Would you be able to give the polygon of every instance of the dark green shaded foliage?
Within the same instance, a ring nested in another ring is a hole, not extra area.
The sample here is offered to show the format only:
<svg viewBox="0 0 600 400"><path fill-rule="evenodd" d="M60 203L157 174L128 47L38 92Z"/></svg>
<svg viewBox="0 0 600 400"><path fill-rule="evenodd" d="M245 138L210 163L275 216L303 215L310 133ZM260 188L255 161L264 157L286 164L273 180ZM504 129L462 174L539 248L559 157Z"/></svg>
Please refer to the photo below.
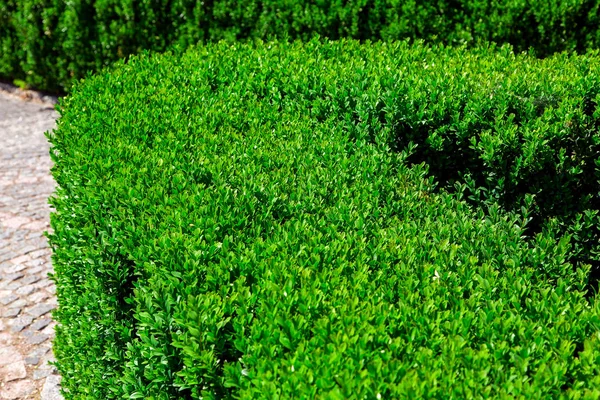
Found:
<svg viewBox="0 0 600 400"><path fill-rule="evenodd" d="M322 43L209 45L177 56L141 56L77 85L70 97L63 99L58 129L48 136L53 144L54 174L58 187L53 202L51 243L59 303L55 350L67 399L345 398L553 398L592 399L600 397L600 311L596 298L585 299L589 266L568 263L573 250L569 237L556 234L566 220L550 216L538 234L525 241L527 213L551 212L525 195L533 177L568 184L581 174L572 168L588 168L597 110L586 99L597 86L599 57L558 56L543 61L502 51L432 48L398 42L363 45L353 41ZM459 195L437 189L432 171L461 188L461 177L468 172L489 189L478 207L472 207ZM519 213L502 211L493 199L525 204ZM540 182L535 198L555 199ZM585 146L568 147L584 131ZM587 235L585 224L571 230Z"/></svg>
<svg viewBox="0 0 600 400"><path fill-rule="evenodd" d="M55 91L68 90L73 82L117 60L145 49L158 52L208 41L280 38L307 40L316 36L332 39L351 38L362 40L388 40L419 39L449 45L475 45L481 42L511 43L517 53L531 49L540 57L567 50L582 53L591 48L597 48L600 40L599 0L508 0L500 2L485 0L307 0L69 0L0 0L0 41L3 51L0 57L0 78L23 79L29 84L40 89Z"/></svg>
<svg viewBox="0 0 600 400"><path fill-rule="evenodd" d="M13 22L17 8L13 0L0 0L0 77L12 77L15 79L22 78L22 76L18 74L19 68L18 64L23 55L18 53L17 50L15 25Z"/></svg>

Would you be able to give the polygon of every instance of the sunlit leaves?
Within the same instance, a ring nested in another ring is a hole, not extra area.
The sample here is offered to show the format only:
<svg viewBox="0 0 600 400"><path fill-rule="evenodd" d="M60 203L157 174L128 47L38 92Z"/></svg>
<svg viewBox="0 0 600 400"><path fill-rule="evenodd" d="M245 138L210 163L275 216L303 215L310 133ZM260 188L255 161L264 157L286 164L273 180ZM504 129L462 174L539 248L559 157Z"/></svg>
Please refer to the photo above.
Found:
<svg viewBox="0 0 600 400"><path fill-rule="evenodd" d="M571 140L596 146L595 117L584 113L587 92L597 87L598 58L560 56L543 61L512 55L508 49L455 50L402 43L312 42L308 43L222 44L199 47L183 55L144 55L81 83L63 103L57 130L51 135L56 183L51 239L59 302L56 353L67 397L74 398L401 398L598 398L599 312L597 300L584 298L589 267L569 264L571 243L592 243L597 212L592 208L573 218L572 237L554 234L571 221L550 215L544 230L528 238L525 225L531 216L545 209L538 202L557 175L572 185L581 174L568 175L575 165L596 165L585 147L572 147ZM514 211L506 211L511 196L515 197Z"/></svg>

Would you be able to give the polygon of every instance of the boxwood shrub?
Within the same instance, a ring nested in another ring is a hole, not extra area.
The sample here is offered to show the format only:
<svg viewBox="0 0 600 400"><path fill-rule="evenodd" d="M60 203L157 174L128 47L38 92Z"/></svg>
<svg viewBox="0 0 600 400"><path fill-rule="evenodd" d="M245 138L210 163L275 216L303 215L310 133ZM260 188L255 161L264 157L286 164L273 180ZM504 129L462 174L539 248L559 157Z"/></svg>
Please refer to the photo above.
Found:
<svg viewBox="0 0 600 400"><path fill-rule="evenodd" d="M347 398L464 398L591 399L600 397L600 309L596 297L586 297L590 264L570 262L575 234L561 231L562 219L539 204L564 198L544 192L554 182L572 185L593 160L595 129L598 56L559 56L544 60L512 55L510 49L452 49L399 42L366 44L345 40L339 42L214 44L177 54L139 56L77 84L70 96L62 100L58 128L50 134L56 184L51 240L59 304L55 351L66 399ZM582 190L557 208L575 208L589 200ZM535 213L546 219L535 232L526 232ZM505 207L510 200L521 207Z"/></svg>
<svg viewBox="0 0 600 400"><path fill-rule="evenodd" d="M147 49L160 52L173 47L184 48L199 41L234 40L277 37L307 40L317 35L331 39L347 38L377 40L420 39L452 45L474 45L481 41L512 44L517 52L533 48L539 57L566 50L582 52L589 48L599 48L600 0L510 0L492 2L487 0L422 0L418 1L380 0L148 0L144 1L124 0L0 0L0 77L23 80L37 88L55 91L68 90L74 80L84 77L87 71L95 71L118 59Z"/></svg>

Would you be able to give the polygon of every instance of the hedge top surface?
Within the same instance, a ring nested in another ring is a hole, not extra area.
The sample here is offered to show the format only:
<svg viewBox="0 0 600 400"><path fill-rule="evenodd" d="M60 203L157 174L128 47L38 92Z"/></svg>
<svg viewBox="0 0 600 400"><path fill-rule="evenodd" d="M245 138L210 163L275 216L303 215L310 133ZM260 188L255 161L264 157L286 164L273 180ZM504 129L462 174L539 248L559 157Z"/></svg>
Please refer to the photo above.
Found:
<svg viewBox="0 0 600 400"><path fill-rule="evenodd" d="M399 140L431 123L494 124L523 132L524 161L536 150L526 136L543 134L537 125L579 110L580 86L599 65L598 56L572 57L564 55L542 61L501 51L434 48L397 42L361 45L353 41L311 43L215 44L175 56L144 55L78 84L72 95L63 100L58 129L51 135L57 184L52 239L59 301L56 354L67 398L402 398L597 398L600 394L600 311L597 300L584 298L589 266L575 269L567 260L570 241L545 230L530 241L522 240L532 197L526 197L525 215L501 212L497 205L473 210L461 197L437 190L425 164L406 165L418 149ZM547 92L560 96L559 105L540 115L531 100ZM520 105L525 128L509 128L514 114L502 106L508 100ZM452 136L473 128L446 132L448 143L461 143ZM482 150L495 146L496 138L489 132ZM485 99L495 99L495 111L489 115Z"/></svg>

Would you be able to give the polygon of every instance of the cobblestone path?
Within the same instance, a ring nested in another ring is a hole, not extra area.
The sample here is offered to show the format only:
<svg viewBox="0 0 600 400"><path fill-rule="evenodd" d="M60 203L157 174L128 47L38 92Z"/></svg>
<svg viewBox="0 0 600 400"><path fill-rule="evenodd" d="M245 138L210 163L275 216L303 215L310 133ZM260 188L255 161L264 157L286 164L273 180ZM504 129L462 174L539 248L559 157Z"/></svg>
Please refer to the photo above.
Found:
<svg viewBox="0 0 600 400"><path fill-rule="evenodd" d="M54 184L49 172L50 165L49 148L44 132L53 128L57 115L51 104L23 100L0 91L0 399L37 399L48 400L61 399L58 388L60 379L48 361L53 360L51 348L55 323L51 317L51 311L56 307L55 288L47 274L52 271L49 248L43 232L49 229L49 210L47 199L53 190Z"/></svg>

